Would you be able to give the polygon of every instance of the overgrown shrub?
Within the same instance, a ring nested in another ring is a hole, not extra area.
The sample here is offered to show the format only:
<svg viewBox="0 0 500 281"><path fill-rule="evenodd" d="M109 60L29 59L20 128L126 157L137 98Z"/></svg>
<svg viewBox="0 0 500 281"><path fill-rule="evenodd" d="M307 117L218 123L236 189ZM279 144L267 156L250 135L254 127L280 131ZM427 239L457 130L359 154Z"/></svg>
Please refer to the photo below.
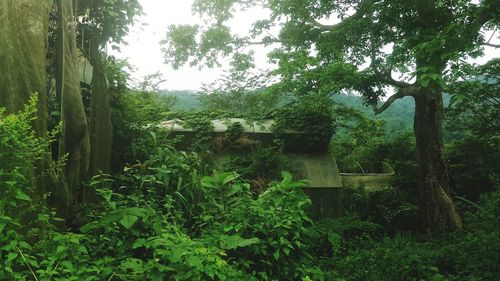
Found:
<svg viewBox="0 0 500 281"><path fill-rule="evenodd" d="M420 224L417 203L417 198L410 193L397 189L386 189L370 192L365 191L362 187L358 189L345 189L343 193L344 208L347 214L354 215L359 218L376 224L382 226L386 233L393 234L403 231L416 231Z"/></svg>
<svg viewBox="0 0 500 281"><path fill-rule="evenodd" d="M327 149L336 127L336 123L332 111L332 101L327 95L315 94L302 96L295 100L293 100L284 106L274 111L272 117L276 122L274 130L280 138L287 138L287 142L286 149L294 152L298 151L303 152L314 152L316 151L323 152ZM283 133L290 130L298 132L298 134L281 135Z"/></svg>
<svg viewBox="0 0 500 281"><path fill-rule="evenodd" d="M16 114L5 115L4 109L0 108L0 185L3 189L0 189L0 198L4 199L9 198L15 202L17 198L23 201L29 201L29 197L35 194L36 190L35 165L36 161L42 159L46 150L47 140L36 136L32 128L32 122L35 118L36 104L36 99L32 98L24 110ZM18 210L22 210L24 206L18 206ZM5 211L6 205L0 208ZM3 204L10 200L2 200Z"/></svg>
<svg viewBox="0 0 500 281"><path fill-rule="evenodd" d="M454 191L459 195L464 196L470 200L477 201L481 194L492 190L500 181L500 174L497 163L500 163L500 139L493 139L488 142L476 137L467 137L460 141L447 145L446 153L448 161L449 172Z"/></svg>
<svg viewBox="0 0 500 281"><path fill-rule="evenodd" d="M147 159L151 153L151 149L156 147L149 137L150 132L155 132L159 131L155 127L158 122L161 121L174 104L175 100L172 97L164 96L154 92L145 92L120 89L113 90L110 102L112 109L113 135L113 147L112 162L113 172L119 172L127 164L132 164L137 161L141 162ZM160 141L161 134L157 134L159 137L156 141ZM160 143L155 144L160 146Z"/></svg>
<svg viewBox="0 0 500 281"><path fill-rule="evenodd" d="M500 193L499 190L483 197L480 204L475 206L475 211L467 214L464 218L466 225L464 231L432 236L411 234L388 236L379 239L380 232L375 232L364 222L342 219L338 222L334 220L321 225L323 231L334 234L330 240L336 242L337 255L329 256L321 259L322 269L330 269L346 280L498 280L500 275ZM354 233L345 230L357 229Z"/></svg>
<svg viewBox="0 0 500 281"><path fill-rule="evenodd" d="M26 230L34 226L38 214L42 215L41 210L44 200L42 191L37 189L37 162L42 160L47 155L47 151L50 141L49 137L38 137L32 128L32 123L35 118L37 99L33 96L23 111L16 114L5 114L4 109L0 108L0 233L23 226ZM45 174L46 171L38 171L38 176Z"/></svg>
<svg viewBox="0 0 500 281"><path fill-rule="evenodd" d="M38 137L32 128L32 123L35 118L37 99L33 96L23 110L15 114L6 114L4 109L0 107L0 280L10 280L20 278L19 271L27 269L30 263L34 262L28 253L31 249L30 242L45 236L50 225L49 215L45 202L46 198L41 190L37 190L37 175L44 175L47 171L41 170L37 162L47 156L47 151L50 141L49 137Z"/></svg>
<svg viewBox="0 0 500 281"><path fill-rule="evenodd" d="M310 252L316 234L311 227L312 222L307 213L307 209L311 202L300 189L303 183L292 181L291 175L285 173L282 181L274 183L254 200L249 191L249 185L238 181L237 175L233 173L217 173L210 177L206 177L202 182L204 187L208 190L205 194L206 202L203 206L203 212L199 219L202 237L220 245L226 252L234 264L255 276L260 280L294 280L311 275L322 276L322 272L315 267Z"/></svg>
<svg viewBox="0 0 500 281"><path fill-rule="evenodd" d="M235 280L241 278L263 280L299 279L308 276L318 281L324 278L323 272L313 264L310 249L316 235L306 211L311 202L300 189L303 183L292 181L291 175L286 174L281 182L274 183L263 193L256 198L250 191L250 185L240 179L238 174L231 172L223 173L217 172L198 181L198 175L192 171L196 166L189 158L189 154L168 148L161 149L141 166L128 169L119 177L98 176L91 185L104 198L100 206L92 208L86 216L92 220L80 229L92 240L91 247L98 257L108 257L115 268L115 277L130 276L139 279L145 276L163 278L169 280L175 276L179 280ZM115 192L108 186L116 186ZM123 257L113 261L112 257Z"/></svg>

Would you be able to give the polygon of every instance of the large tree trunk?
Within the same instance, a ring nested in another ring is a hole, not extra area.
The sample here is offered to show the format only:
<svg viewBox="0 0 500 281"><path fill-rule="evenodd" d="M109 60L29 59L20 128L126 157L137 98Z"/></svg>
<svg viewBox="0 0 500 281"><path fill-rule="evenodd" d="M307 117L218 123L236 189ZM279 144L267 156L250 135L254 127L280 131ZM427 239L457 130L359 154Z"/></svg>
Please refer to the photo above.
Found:
<svg viewBox="0 0 500 281"><path fill-rule="evenodd" d="M111 160L112 136L111 111L109 104L109 94L107 86L104 67L101 54L97 40L92 40L90 47L90 55L93 68L93 72L91 96L90 123L91 151L91 156L89 172L90 176L96 175L100 171L104 173L109 173Z"/></svg>
<svg viewBox="0 0 500 281"><path fill-rule="evenodd" d="M23 0L9 1L1 0L0 5L0 107L5 107L8 113L15 113L23 109L32 95L37 94L38 100L36 118L33 122L33 129L39 137L47 137L47 120L48 116L46 72L48 40L48 26L51 0ZM45 157L35 160L35 167L25 167L28 174L23 175L31 182L30 190L22 190L32 196L32 208L20 203L15 215L20 219L21 225L18 229L21 233L31 228L33 223L37 223L39 238L44 235L46 225L37 220L38 207L46 204L44 196L47 190L46 163L47 159ZM2 185L0 189L5 189Z"/></svg>
<svg viewBox="0 0 500 281"><path fill-rule="evenodd" d="M38 94L37 118L33 121L33 126L38 136L44 137L47 132L47 98L46 91L47 85L46 76L48 24L51 2L50 0L18 0L14 1L0 1L0 106L6 108L8 113L13 113L23 109L32 94ZM37 163L36 177L38 193L45 194L45 159L39 159Z"/></svg>
<svg viewBox="0 0 500 281"><path fill-rule="evenodd" d="M414 122L414 130L416 139L417 159L419 168L420 196L420 210L422 217L424 228L427 232L437 232L447 230L453 230L461 228L462 224L453 199L451 193L448 175L444 155L442 137L443 104L442 97L439 87L429 88L422 88L415 97L416 108Z"/></svg>
<svg viewBox="0 0 500 281"><path fill-rule="evenodd" d="M61 100L61 119L63 125L59 151L60 157L67 154L65 170L65 179L66 185L52 194L51 202L53 207L56 207L59 213L63 218L67 218L69 214L69 208L75 201L80 189L81 182L87 171L89 163L90 146L87 125L87 121L81 96L78 73L77 72L77 55L75 23L72 0L58 0L59 12L59 20L57 42L56 69L56 77L57 95Z"/></svg>

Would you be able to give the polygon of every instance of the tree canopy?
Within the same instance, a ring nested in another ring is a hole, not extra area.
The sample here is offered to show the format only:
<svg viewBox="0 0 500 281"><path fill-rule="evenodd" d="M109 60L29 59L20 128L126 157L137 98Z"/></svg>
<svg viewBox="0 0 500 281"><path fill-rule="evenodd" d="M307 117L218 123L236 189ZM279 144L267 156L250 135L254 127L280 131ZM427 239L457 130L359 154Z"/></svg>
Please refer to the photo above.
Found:
<svg viewBox="0 0 500 281"><path fill-rule="evenodd" d="M498 1L492 0L478 1L358 1L327 1L311 0L289 1L242 1L226 0L216 1L196 0L192 9L208 22L207 26L170 25L163 49L167 62L178 67L186 63L213 66L218 58L247 51L243 47L253 44L273 45L278 47L268 55L279 67L278 73L286 81L297 85L307 81L311 90L318 91L351 88L361 91L370 101L375 102L377 98L391 93L390 88L399 90L395 98L410 94L417 87L427 87L432 80L444 85L451 79L457 78L452 70L460 66L462 59L481 56L485 46L495 46L486 34L498 25ZM255 21L249 36L245 37L232 33L228 21L238 12L252 6L260 6L271 11L270 19ZM401 79L394 79L398 74ZM417 76L419 81L414 83Z"/></svg>
<svg viewBox="0 0 500 281"><path fill-rule="evenodd" d="M357 0L323 1L319 0L259 1L222 0L218 1L196 0L192 9L206 20L207 26L170 26L165 42L164 50L166 61L177 67L186 63L213 66L219 57L242 52L245 46L256 44L278 44L268 57L279 66L274 73L280 77L281 91L304 94L313 92L328 94L345 89L354 90L362 94L377 114L381 113L399 98L410 96L415 99L415 115L414 130L416 139L419 168L421 207L424 228L432 231L461 228L461 221L453 202L443 151L442 136L443 107L442 94L450 83L460 78L460 69L467 65L466 59L482 56L485 45L497 47L486 34L495 31L500 22L500 6L498 0L469 1L447 1L439 0L411 1ZM228 22L238 11L254 6L261 6L271 11L269 19L255 21L248 37L232 34ZM378 106L382 97L387 98L384 104ZM278 28L278 34L272 34Z"/></svg>

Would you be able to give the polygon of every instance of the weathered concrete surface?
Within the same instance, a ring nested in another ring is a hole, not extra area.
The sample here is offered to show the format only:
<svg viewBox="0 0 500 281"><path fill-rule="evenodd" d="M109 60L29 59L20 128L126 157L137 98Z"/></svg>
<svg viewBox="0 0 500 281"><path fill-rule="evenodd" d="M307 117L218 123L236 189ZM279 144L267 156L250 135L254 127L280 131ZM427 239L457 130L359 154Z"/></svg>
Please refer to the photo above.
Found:
<svg viewBox="0 0 500 281"><path fill-rule="evenodd" d="M342 215L341 188L343 187L341 177L334 158L328 154L282 154L286 160L290 170L293 174L295 179L305 179L307 182L307 186L303 188L304 192L310 197L313 206L310 211L312 217L316 219L327 217L337 217ZM215 164L217 168L221 169L231 160L231 153L215 154Z"/></svg>
<svg viewBox="0 0 500 281"><path fill-rule="evenodd" d="M312 217L316 218L327 217L333 217L342 215L341 193L342 181L335 159L331 156L328 150L328 140L319 143L313 136L291 130L286 130L279 135L284 145L282 156L285 160L290 171L296 179L302 179L307 180L307 186L302 189L310 197L313 205L311 212ZM223 143L217 149L212 145L212 151L214 155L214 166L218 169L225 169L233 156L254 149L252 143L274 141L274 120L268 120L256 122L248 122L244 119L238 118L225 118L211 121L213 128L212 144L216 143ZM171 132L173 136L178 135L183 135L185 144L191 142L194 131L183 120L175 119L162 122L159 127ZM238 149L235 144L238 140L228 144L224 144L224 133L228 131L229 126L238 122L242 128L241 140L248 140L249 145L243 149Z"/></svg>
<svg viewBox="0 0 500 281"><path fill-rule="evenodd" d="M342 180L334 158L329 155L319 154L283 154L283 157L287 160L287 164L296 179L303 179L307 180L307 188L327 189L330 188L343 188ZM231 153L226 153L222 154L217 154L214 157L216 168L223 168L225 164L229 162L231 157Z"/></svg>
<svg viewBox="0 0 500 281"><path fill-rule="evenodd" d="M308 182L308 187L315 188L342 188L342 182L338 168L335 159L328 154L284 154L285 158L287 159L296 178L306 179Z"/></svg>
<svg viewBox="0 0 500 281"><path fill-rule="evenodd" d="M297 178L306 179L308 182L307 187L303 188L304 192L309 196L312 202L312 207L310 211L311 216L316 219L327 217L338 217L342 215L341 189L343 185L335 159L328 154L286 154L285 156L289 161L292 171Z"/></svg>
<svg viewBox="0 0 500 281"><path fill-rule="evenodd" d="M394 177L394 171L390 165L383 163L384 173L340 173L341 177L344 187L349 188L355 188L362 187L369 191L374 191L391 187L391 183Z"/></svg>
<svg viewBox="0 0 500 281"><path fill-rule="evenodd" d="M362 174L342 174L341 176L343 183L346 188L355 188L362 187L369 191L374 191L391 187L391 182L393 178L393 174L379 174L375 175L371 174L372 175Z"/></svg>
<svg viewBox="0 0 500 281"><path fill-rule="evenodd" d="M211 121L213 128L213 132L216 133L226 132L231 124L239 123L242 127L242 133L261 134L270 134L275 133L273 129L275 124L275 120L250 121L250 122L242 118L224 118L220 119L215 119ZM169 131L178 132L191 132L194 130L188 126L184 120L178 119L174 119L161 122L159 126ZM294 130L285 130L285 133L293 134L298 132Z"/></svg>

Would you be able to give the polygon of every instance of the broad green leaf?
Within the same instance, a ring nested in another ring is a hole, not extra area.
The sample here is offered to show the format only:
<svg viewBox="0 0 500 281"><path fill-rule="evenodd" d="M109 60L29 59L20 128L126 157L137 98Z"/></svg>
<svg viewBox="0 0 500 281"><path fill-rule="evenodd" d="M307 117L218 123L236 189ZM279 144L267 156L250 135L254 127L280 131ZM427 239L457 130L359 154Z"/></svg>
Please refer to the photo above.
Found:
<svg viewBox="0 0 500 281"><path fill-rule="evenodd" d="M334 232L330 232L329 234L328 232L328 239L333 248L337 248L339 247L342 240L342 238L339 234Z"/></svg>
<svg viewBox="0 0 500 281"><path fill-rule="evenodd" d="M230 173L232 174L227 175L224 179L222 183L225 184L226 184L238 178L240 176L234 173Z"/></svg>
<svg viewBox="0 0 500 281"><path fill-rule="evenodd" d="M19 189L16 193L15 198L20 200L27 201L31 201L31 198L23 192L20 190Z"/></svg>
<svg viewBox="0 0 500 281"><path fill-rule="evenodd" d="M19 245L19 247L23 249L30 250L32 249L31 245L24 241L20 241L18 245Z"/></svg>
<svg viewBox="0 0 500 281"><path fill-rule="evenodd" d="M222 235L220 238L220 244L221 248L226 250L239 248L240 247L245 247L251 245L260 243L260 241L258 238L254 238L246 239L238 235L234 235L230 236L226 235Z"/></svg>
<svg viewBox="0 0 500 281"><path fill-rule="evenodd" d="M143 265L144 267L144 263L142 260L134 258L128 258L120 264L120 268L126 270L130 270L133 272L143 272L144 270Z"/></svg>
<svg viewBox="0 0 500 281"><path fill-rule="evenodd" d="M202 268L202 260L197 256L190 256L187 260L187 264L190 266L197 268L197 269Z"/></svg>
<svg viewBox="0 0 500 281"><path fill-rule="evenodd" d="M115 222L122 218L124 216L123 211L118 210L106 214L101 220L99 223L101 225L107 225L113 222Z"/></svg>
<svg viewBox="0 0 500 281"><path fill-rule="evenodd" d="M58 253L66 251L66 250L69 248L63 245L59 245L58 247L57 245L56 252Z"/></svg>
<svg viewBox="0 0 500 281"><path fill-rule="evenodd" d="M134 207L130 208L124 209L124 213L130 215L132 215L138 217L145 217L147 212L147 210L145 208Z"/></svg>
<svg viewBox="0 0 500 281"><path fill-rule="evenodd" d="M285 247L284 249L283 247L283 251L288 257L290 253L290 248Z"/></svg>
<svg viewBox="0 0 500 281"><path fill-rule="evenodd" d="M15 252L12 252L7 255L7 259L6 261L7 263L13 260L17 257L18 257L19 254Z"/></svg>
<svg viewBox="0 0 500 281"><path fill-rule="evenodd" d="M72 262L70 261L62 261L60 264L65 268L72 272L74 271L74 266Z"/></svg>
<svg viewBox="0 0 500 281"><path fill-rule="evenodd" d="M138 217L136 216L130 215L126 215L119 221L121 225L125 227L126 229L130 229L135 223L138 219Z"/></svg>
<svg viewBox="0 0 500 281"><path fill-rule="evenodd" d="M83 233L88 233L90 231L95 229L99 227L99 224L95 222L90 222L92 223L89 223L81 227L80 230Z"/></svg>
<svg viewBox="0 0 500 281"><path fill-rule="evenodd" d="M147 242L144 238L140 238L138 239L133 243L132 248L133 249L134 249L145 246L145 245Z"/></svg>
<svg viewBox="0 0 500 281"><path fill-rule="evenodd" d="M275 260L278 260L280 256L279 250L275 251L273 254L273 258L274 256Z"/></svg>

